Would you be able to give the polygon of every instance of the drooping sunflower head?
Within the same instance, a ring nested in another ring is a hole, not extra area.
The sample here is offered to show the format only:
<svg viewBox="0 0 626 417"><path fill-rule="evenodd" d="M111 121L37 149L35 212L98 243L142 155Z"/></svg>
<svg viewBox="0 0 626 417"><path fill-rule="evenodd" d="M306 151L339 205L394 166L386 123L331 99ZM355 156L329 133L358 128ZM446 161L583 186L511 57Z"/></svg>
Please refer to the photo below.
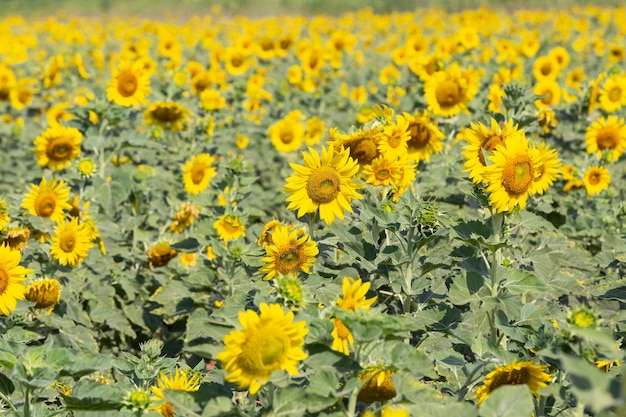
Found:
<svg viewBox="0 0 626 417"><path fill-rule="evenodd" d="M477 401L476 405L479 406L487 399L490 394L498 388L504 385L519 385L523 384L527 385L531 392L535 397L539 397L538 391L546 386L553 379L546 371L547 365L537 365L533 362L527 362L519 362L504 366L500 366L486 375L483 385L477 389L475 397Z"/></svg>
<svg viewBox="0 0 626 417"><path fill-rule="evenodd" d="M241 388L249 388L250 393L254 396L275 371L284 370L293 375L297 374L297 364L308 357L307 353L303 350L304 338L308 332L305 321L294 322L294 316L292 312L285 313L282 307L278 304L268 304L262 303L260 307L260 315L251 309L239 313L239 320L243 330L234 330L224 337L225 351L217 355L217 359L221 362L226 375L226 380L235 383Z"/></svg>
<svg viewBox="0 0 626 417"><path fill-rule="evenodd" d="M287 275L300 272L309 273L318 253L318 249L316 243L310 239L309 234L299 235L298 231L289 226L281 225L277 225L272 233L272 244L265 246L267 256L263 258L265 265L260 268L261 272L266 273L264 279L269 280L279 275Z"/></svg>
<svg viewBox="0 0 626 417"><path fill-rule="evenodd" d="M278 294L284 301L286 306L290 307L292 310L296 311L301 307L305 305L305 292L302 284L295 273L285 275L279 278L277 282L277 290Z"/></svg>
<svg viewBox="0 0 626 417"><path fill-rule="evenodd" d="M307 213L315 212L319 209L320 217L328 225L332 224L337 216L343 220L344 216L344 210L353 211L350 205L351 199L361 199L362 197L356 190L358 186L354 178L359 169L357 161L351 158L348 150L342 148L337 152L331 147L324 147L321 156L314 148L309 148L309 153L303 152L304 166L293 164L289 164L297 172L287 179L287 183L283 191L288 194L288 210L297 209L299 218Z"/></svg>
<svg viewBox="0 0 626 417"><path fill-rule="evenodd" d="M381 401L381 402L390 400L396 396L396 390L391 378L391 377L395 370L388 368L381 364L365 368L359 375L359 379L364 382L364 384L359 391L357 399L360 401L370 403Z"/></svg>
<svg viewBox="0 0 626 417"><path fill-rule="evenodd" d="M587 128L585 136L585 142L587 146L587 153L591 154L595 152L599 158L605 152L607 152L607 159L611 162L615 162L620 158L624 151L626 144L626 124L623 119L613 116L603 117L596 120Z"/></svg>
<svg viewBox="0 0 626 417"><path fill-rule="evenodd" d="M6 231L6 236L4 240L0 244L7 244L11 249L18 250L22 249L26 247L31 233L29 227L8 227Z"/></svg>
<svg viewBox="0 0 626 417"><path fill-rule="evenodd" d="M344 277L342 285L342 294L337 301L337 306L344 310L355 311L359 309L369 310L372 304L377 300L377 296L368 299L366 297L371 285L369 282L363 283L360 278L356 280L349 277Z"/></svg>
<svg viewBox="0 0 626 417"><path fill-rule="evenodd" d="M206 153L202 153L194 156L182 166L183 176L183 180L185 191L189 194L198 194L203 192L210 184L212 179L216 174L216 168L212 165L216 159L211 155Z"/></svg>
<svg viewBox="0 0 626 417"><path fill-rule="evenodd" d="M52 237L51 252L52 257L62 265L68 265L74 268L85 259L89 250L93 245L90 235L90 231L86 228L84 224L79 224L79 219L76 216L69 221L64 220L57 225L54 230L56 234Z"/></svg>
<svg viewBox="0 0 626 417"><path fill-rule="evenodd" d="M360 169L369 164L380 155L378 146L382 138L383 127L379 125L371 127L359 129L349 134L340 134L334 128L329 132L331 140L328 145L334 148L335 152L343 148L347 149L351 158L357 161Z"/></svg>
<svg viewBox="0 0 626 417"><path fill-rule="evenodd" d="M277 220L275 219L270 221L265 224L263 230L260 235L257 243L259 246L266 247L273 244L272 234L277 227L282 224Z"/></svg>
<svg viewBox="0 0 626 417"><path fill-rule="evenodd" d="M345 324L341 320L337 318L332 318L331 320L333 323L333 330L331 331L331 335L333 339L331 347L334 350L342 353L345 355L350 355L350 349L353 349L355 341L352 334Z"/></svg>
<svg viewBox="0 0 626 417"><path fill-rule="evenodd" d="M82 134L78 129L66 127L61 125L56 125L49 128L34 140L35 150L39 166L46 167L57 170L61 170L70 166L70 162L80 154L80 147L82 140Z"/></svg>
<svg viewBox="0 0 626 417"><path fill-rule="evenodd" d="M37 309L47 309L51 312L55 305L59 303L62 291L62 287L58 280L54 279L42 279L32 283L26 288L25 295L25 299L35 303L34 308Z"/></svg>
<svg viewBox="0 0 626 417"><path fill-rule="evenodd" d="M178 253L175 249L170 246L169 242L165 241L161 241L149 248L148 255L149 263L151 267L162 267L167 265L169 261L176 257Z"/></svg>
<svg viewBox="0 0 626 417"><path fill-rule="evenodd" d="M71 209L69 198L70 189L63 180L53 179L49 182L43 177L39 185L31 184L31 190L26 196L22 203L22 207L27 210L32 215L45 218L48 218L57 223L62 221L64 217L64 210Z"/></svg>
<svg viewBox="0 0 626 417"><path fill-rule="evenodd" d="M189 119L191 112L186 108L180 104L176 103L156 102L149 106L144 113L144 119L147 125L158 125L164 129L168 129L174 132L181 131L184 127L184 125Z"/></svg>
<svg viewBox="0 0 626 417"><path fill-rule="evenodd" d="M192 203L187 202L182 205L178 211L174 216L172 223L169 228L170 232L178 233L182 233L185 229L189 228L200 215L199 209Z"/></svg>
<svg viewBox="0 0 626 417"><path fill-rule="evenodd" d="M26 279L26 275L34 272L19 265L21 259L21 251L12 249L8 244L0 244L0 312L5 315L9 315L11 311L16 311L17 300L21 300L25 298L25 287L21 282Z"/></svg>

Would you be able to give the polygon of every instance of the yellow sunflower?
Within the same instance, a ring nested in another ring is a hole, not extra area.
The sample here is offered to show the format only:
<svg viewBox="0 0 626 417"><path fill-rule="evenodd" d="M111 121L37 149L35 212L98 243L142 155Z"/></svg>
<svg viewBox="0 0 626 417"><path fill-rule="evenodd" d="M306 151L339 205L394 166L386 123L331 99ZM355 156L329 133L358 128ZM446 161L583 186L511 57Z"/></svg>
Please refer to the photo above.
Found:
<svg viewBox="0 0 626 417"><path fill-rule="evenodd" d="M61 297L62 287L58 280L52 279L42 279L32 283L26 287L25 294L25 299L31 302L35 303L34 308L37 309L48 309L48 313L52 311L55 305L59 303Z"/></svg>
<svg viewBox="0 0 626 417"><path fill-rule="evenodd" d="M390 185L399 181L403 173L403 169L402 160L395 158L391 159L386 155L382 155L373 160L371 164L365 167L362 172L362 176L368 184L371 184L377 186L385 186Z"/></svg>
<svg viewBox="0 0 626 417"><path fill-rule="evenodd" d="M158 125L164 129L168 129L173 132L183 130L185 124L189 119L190 111L179 103L156 102L149 106L144 112L144 120L147 125Z"/></svg>
<svg viewBox="0 0 626 417"><path fill-rule="evenodd" d="M90 238L89 231L84 224L78 224L78 218L74 217L71 221L64 220L55 227L50 250L52 257L62 265L68 265L74 268L83 261L93 244Z"/></svg>
<svg viewBox="0 0 626 417"><path fill-rule="evenodd" d="M626 125L623 119L613 115L606 118L602 117L594 121L587 129L585 135L585 142L587 146L587 153L591 154L596 153L598 157L601 157L603 152L607 150L608 156L608 160L612 162L618 161L623 152L626 145Z"/></svg>
<svg viewBox="0 0 626 417"><path fill-rule="evenodd" d="M365 368L359 375L359 379L364 382L364 383L359 392L357 399L360 401L368 403L388 401L396 396L396 390L391 378L394 371L390 369L386 369L383 365L376 365Z"/></svg>
<svg viewBox="0 0 626 417"><path fill-rule="evenodd" d="M467 105L473 97L469 93L468 79L464 77L459 67L456 64L444 70L436 72L425 82L424 89L424 94L428 108L434 115L446 117L450 117L467 111Z"/></svg>
<svg viewBox="0 0 626 417"><path fill-rule="evenodd" d="M513 126L513 120L509 119L504 126L500 126L495 119L492 118L490 128L480 123L470 123L471 128L465 130L464 135L465 139L469 142L462 154L466 160L463 172L469 172L468 176L470 180L477 184L484 182L484 172L487 162L485 159L485 152L491 153L495 151L496 147L500 145L506 147L509 140L516 137L524 137L524 130L518 130L517 125Z"/></svg>
<svg viewBox="0 0 626 417"><path fill-rule="evenodd" d="M174 417L176 413L174 411L173 405L168 402L164 402L163 390L164 389L187 392L197 392L201 384L201 379L198 373L187 370L182 370L176 366L175 372L167 374L161 372L157 380L157 386L152 386L149 388L154 396L155 403L163 402L163 403L153 408L157 410L163 417Z"/></svg>
<svg viewBox="0 0 626 417"><path fill-rule="evenodd" d="M331 335L333 339L331 346L333 350L340 352L346 355L349 355L350 351L354 346L354 339L352 334L350 331L340 319L336 318L332 318L331 320L333 323L333 330L331 331Z"/></svg>
<svg viewBox="0 0 626 417"><path fill-rule="evenodd" d="M408 113L404 113L397 118L408 122L408 127L409 139L407 143L407 155L410 161L418 162L423 160L429 163L431 155L439 153L443 148L443 144L442 140L446 137L439 129L436 124L431 123L429 111L425 111L421 112L417 111L412 115Z"/></svg>
<svg viewBox="0 0 626 417"><path fill-rule="evenodd" d="M598 100L600 106L605 112L610 113L619 110L622 106L626 105L626 76L614 74L610 76L605 82L599 93Z"/></svg>
<svg viewBox="0 0 626 417"><path fill-rule="evenodd" d="M8 227L5 233L5 239L0 242L0 244L7 244L11 249L18 250L25 248L27 246L30 235L30 229L26 227Z"/></svg>
<svg viewBox="0 0 626 417"><path fill-rule="evenodd" d="M265 265L260 268L260 272L265 273L264 280L269 280L279 275L285 275L301 271L308 274L315 261L319 251L315 242L311 240L307 233L300 235L298 230L292 230L291 226L277 225L271 234L272 244L265 246L267 256L263 258Z"/></svg>
<svg viewBox="0 0 626 417"><path fill-rule="evenodd" d="M377 296L368 299L366 296L371 286L370 282L363 283L360 278L356 280L349 277L344 277L342 285L342 294L337 301L337 306L344 310L355 311L358 309L369 310L372 304L377 300Z"/></svg>
<svg viewBox="0 0 626 417"><path fill-rule="evenodd" d="M273 245L273 241L272 234L281 224L279 221L274 219L270 221L265 224L262 232L261 233L257 242L258 245L264 248L270 245Z"/></svg>
<svg viewBox="0 0 626 417"><path fill-rule="evenodd" d="M382 139L383 126L374 126L369 128L361 128L349 134L342 134L338 132L336 128L331 128L329 132L330 140L327 145L333 147L337 152L342 148L347 149L351 158L357 160L360 170L369 164L380 155L378 145Z"/></svg>
<svg viewBox="0 0 626 417"><path fill-rule="evenodd" d="M561 96L561 88L559 84L556 80L548 79L544 79L539 81L534 85L533 90L534 94L542 97L534 101L537 108L541 108L539 109L555 106L559 104Z"/></svg>
<svg viewBox="0 0 626 417"><path fill-rule="evenodd" d="M313 146L320 142L323 138L326 127L325 122L317 117L313 116L307 120L305 125L304 140L307 146Z"/></svg>
<svg viewBox="0 0 626 417"><path fill-rule="evenodd" d="M134 62L127 61L123 61L116 70L113 71L112 77L106 89L107 99L112 102L118 105L128 107L146 104L148 103L147 97L150 93L151 89L150 84L150 74L144 70L142 63L139 61Z"/></svg>
<svg viewBox="0 0 626 417"><path fill-rule="evenodd" d="M57 184L57 179L53 179L49 182L43 177L39 185L31 184L31 190L26 196L22 203L22 207L27 210L32 215L51 219L53 221L58 223L62 221L64 217L64 211L73 208L69 202L69 197L70 189L62 179Z"/></svg>
<svg viewBox="0 0 626 417"><path fill-rule="evenodd" d="M8 207L5 199L1 197L0 198L0 231L4 230L6 228L10 221L10 217L8 211Z"/></svg>
<svg viewBox="0 0 626 417"><path fill-rule="evenodd" d="M183 176L183 180L185 191L189 194L198 194L203 192L210 184L212 179L216 174L216 168L211 165L215 162L215 158L209 154L205 153L201 153L201 154L194 156L182 166Z"/></svg>
<svg viewBox="0 0 626 417"><path fill-rule="evenodd" d="M506 141L506 146L500 145L490 157L492 164L486 167L483 175L487 186L486 190L489 194L489 200L492 206L497 212L512 211L516 205L524 209L535 180L539 175L540 159L539 151L531 147L524 136L515 136Z"/></svg>
<svg viewBox="0 0 626 417"><path fill-rule="evenodd" d="M399 197L403 195L409 188L413 186L417 173L417 164L405 157L397 161L397 163L400 168L401 175L392 182L392 189L391 200L396 203L399 201Z"/></svg>
<svg viewBox="0 0 626 417"><path fill-rule="evenodd" d="M56 125L49 128L34 140L35 148L35 153L40 166L57 170L61 170L70 166L70 161L76 158L80 153L80 147L83 137L80 131L75 128L70 128L60 125Z"/></svg>
<svg viewBox="0 0 626 417"><path fill-rule="evenodd" d="M408 146L408 141L412 138L408 129L409 125L408 121L407 121L402 118L397 118L396 123L390 123L384 127L381 135L381 139L378 144L379 152L391 160L404 156L407 152Z"/></svg>
<svg viewBox="0 0 626 417"><path fill-rule="evenodd" d="M557 151L551 148L543 142L538 146L540 166L537 168L538 174L531 185L530 194L535 194L542 195L554 182L560 176L560 162Z"/></svg>
<svg viewBox="0 0 626 417"><path fill-rule="evenodd" d="M272 144L278 152L290 152L298 150L303 143L305 135L305 126L302 121L304 117L300 111L293 111L270 126L267 132Z"/></svg>
<svg viewBox="0 0 626 417"><path fill-rule="evenodd" d="M584 186L586 190L589 197L599 193L602 191L607 189L610 183L611 177L609 172L605 167L590 166L585 172L583 179Z"/></svg>
<svg viewBox="0 0 626 417"><path fill-rule="evenodd" d="M239 216L235 214L226 214L219 217L219 219L214 222L213 225L219 237L222 241L227 242L230 240L235 240L241 237L245 237L245 224L243 224Z"/></svg>
<svg viewBox="0 0 626 417"><path fill-rule="evenodd" d="M504 385L517 385L526 384L535 397L539 397L538 391L546 386L553 379L550 375L546 373L547 365L537 365L532 362L528 361L526 362L520 362L499 367L487 374L484 381L483 385L477 389L475 397L477 401L476 405L479 406L487 399L490 394L498 388Z"/></svg>
<svg viewBox="0 0 626 417"><path fill-rule="evenodd" d="M532 70L534 77L537 81L544 80L555 80L559 75L561 68L558 61L553 56L547 55L545 56L541 56L536 59L533 65Z"/></svg>
<svg viewBox="0 0 626 417"><path fill-rule="evenodd" d="M13 250L7 243L0 245L0 312L8 316L11 311L15 311L17 304L17 299L21 300L25 298L25 287L21 282L26 279L26 275L34 271L18 265L21 260L21 252L18 250Z"/></svg>
<svg viewBox="0 0 626 417"><path fill-rule="evenodd" d="M342 148L337 152L331 147L323 147L321 157L314 148L309 148L309 153L303 152L304 166L291 163L290 166L297 172L289 177L283 192L288 194L289 210L298 210L298 218L307 213L314 213L319 209L320 218L328 225L332 224L337 217L343 221L345 211L354 212L350 205L351 199L360 199L364 198L356 191L358 185L354 179L359 169L357 161L351 158L348 150Z"/></svg>
<svg viewBox="0 0 626 417"><path fill-rule="evenodd" d="M169 262L171 260L177 256L178 252L173 248L170 245L167 241L161 241L152 246L148 250L148 255L149 263L151 267L161 267L166 266Z"/></svg>
<svg viewBox="0 0 626 417"><path fill-rule="evenodd" d="M226 380L237 384L239 388L248 388L251 395L257 394L263 383L266 383L274 371L285 370L291 375L297 375L297 364L308 357L307 353L303 350L304 338L308 332L305 321L293 322L294 316L292 312L285 313L279 304L268 304L262 303L260 307L260 315L251 310L239 313L239 320L243 329L233 331L224 337L225 351L218 354L217 359L221 362L226 375Z"/></svg>

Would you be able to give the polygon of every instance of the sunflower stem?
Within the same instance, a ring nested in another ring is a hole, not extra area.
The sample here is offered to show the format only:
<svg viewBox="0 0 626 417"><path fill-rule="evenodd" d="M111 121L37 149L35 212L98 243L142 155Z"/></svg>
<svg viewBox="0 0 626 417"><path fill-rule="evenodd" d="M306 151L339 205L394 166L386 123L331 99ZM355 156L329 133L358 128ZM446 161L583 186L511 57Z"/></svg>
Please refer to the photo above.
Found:
<svg viewBox="0 0 626 417"><path fill-rule="evenodd" d="M31 413L30 412L30 403L31 399L30 398L30 388L26 387L25 389L24 398L24 417L30 417Z"/></svg>
<svg viewBox="0 0 626 417"><path fill-rule="evenodd" d="M309 234L311 241L314 241L314 229L317 212L312 212L314 213L308 213L309 227Z"/></svg>
<svg viewBox="0 0 626 417"><path fill-rule="evenodd" d="M413 226L409 230L407 241L406 266L405 270L403 274L404 282L405 299L403 303L403 313L411 313L412 282L412 274L414 254L413 253L415 249L414 240L415 230Z"/></svg>
<svg viewBox="0 0 626 417"><path fill-rule="evenodd" d="M501 240L501 236L504 217L504 214L500 212L492 212L491 221L493 238L492 261L490 270L491 292L492 297L498 298L499 296L497 271L502 261L502 257L501 248L497 247ZM499 342L497 332L495 316L495 307L489 314L491 315L490 319L491 335L492 340L496 345Z"/></svg>
<svg viewBox="0 0 626 417"><path fill-rule="evenodd" d="M16 416L18 416L19 415L16 408L15 407L8 397L6 396L0 390L0 399L1 399L6 403Z"/></svg>

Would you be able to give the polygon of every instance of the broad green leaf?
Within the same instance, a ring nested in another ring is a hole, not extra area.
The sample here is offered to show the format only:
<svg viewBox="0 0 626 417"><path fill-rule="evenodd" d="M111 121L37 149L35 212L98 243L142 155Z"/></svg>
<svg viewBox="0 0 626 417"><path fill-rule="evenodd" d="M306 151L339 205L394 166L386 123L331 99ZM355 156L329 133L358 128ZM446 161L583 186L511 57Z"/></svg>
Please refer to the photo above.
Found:
<svg viewBox="0 0 626 417"><path fill-rule="evenodd" d="M532 395L527 385L523 384L521 385L504 385L494 390L480 406L479 413L479 417L515 417L530 416L534 409Z"/></svg>

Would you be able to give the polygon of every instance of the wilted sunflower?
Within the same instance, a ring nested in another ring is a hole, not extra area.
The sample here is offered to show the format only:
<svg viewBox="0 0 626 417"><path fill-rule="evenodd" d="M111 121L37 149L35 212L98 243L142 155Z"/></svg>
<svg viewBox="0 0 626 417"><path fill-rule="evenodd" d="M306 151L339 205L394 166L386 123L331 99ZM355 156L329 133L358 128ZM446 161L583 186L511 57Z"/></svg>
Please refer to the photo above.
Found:
<svg viewBox="0 0 626 417"><path fill-rule="evenodd" d="M587 128L585 136L585 142L587 146L587 153L591 154L595 152L599 158L605 150L608 152L608 160L615 163L621 156L626 145L626 125L623 119L613 115L606 118L602 117L596 120Z"/></svg>
<svg viewBox="0 0 626 417"><path fill-rule="evenodd" d="M408 113L404 113L397 118L408 122L408 127L409 139L407 143L407 156L412 161L418 162L422 160L429 162L431 155L439 153L443 148L443 144L442 140L446 137L439 129L436 124L432 123L428 111L421 112L417 111L412 115Z"/></svg>
<svg viewBox="0 0 626 417"><path fill-rule="evenodd" d="M274 219L270 221L265 224L263 230L260 235L257 243L259 246L266 247L273 244L272 234L277 227L281 225L279 221Z"/></svg>
<svg viewBox="0 0 626 417"><path fill-rule="evenodd" d="M285 370L291 375L297 375L297 364L308 357L307 353L303 350L304 338L308 332L305 321L293 322L294 316L292 312L285 313L279 304L268 304L262 303L260 307L260 315L251 309L239 313L239 319L243 330L234 330L224 337L225 351L218 354L217 359L221 362L226 375L226 380L237 384L239 388L249 388L250 394L254 395L258 392L263 383L267 382L274 371Z"/></svg>
<svg viewBox="0 0 626 417"><path fill-rule="evenodd" d="M22 203L22 207L27 210L32 215L40 217L48 218L57 223L62 221L64 217L64 210L71 209L72 205L68 202L69 198L70 189L62 179L57 184L57 179L53 179L49 182L43 177L39 185L31 184L31 190L26 196Z"/></svg>
<svg viewBox="0 0 626 417"><path fill-rule="evenodd" d="M304 166L291 163L290 166L297 172L288 178L283 192L291 195L287 198L289 210L298 209L298 217L315 212L319 209L320 217L328 225L332 224L337 217L343 220L345 210L353 212L349 202L353 199L362 199L361 195L356 192L358 185L353 178L357 173L359 168L356 160L351 158L347 149L342 148L337 152L331 147L323 147L321 157L314 148L309 148L309 153L303 152Z"/></svg>
<svg viewBox="0 0 626 417"><path fill-rule="evenodd" d="M12 249L18 250L26 247L30 236L30 229L26 227L8 227L5 233L6 237L0 244L6 244Z"/></svg>
<svg viewBox="0 0 626 417"><path fill-rule="evenodd" d="M499 367L487 374L484 381L483 385L477 389L475 397L477 401L476 405L479 406L487 399L490 394L498 388L504 385L517 385L526 384L535 397L539 397L538 391L546 386L553 378L545 372L547 365L537 365L532 362L528 361L526 362L520 362Z"/></svg>
<svg viewBox="0 0 626 417"><path fill-rule="evenodd" d="M609 171L604 167L595 166L591 166L587 168L583 177L583 183L589 197L599 193L602 191L607 189L610 183L611 179Z"/></svg>
<svg viewBox="0 0 626 417"><path fill-rule="evenodd" d="M151 267L162 267L167 265L171 259L175 258L179 254L176 250L170 246L168 242L163 241L154 245L149 248L148 253L149 263Z"/></svg>
<svg viewBox="0 0 626 417"><path fill-rule="evenodd" d="M241 237L245 236L245 224L243 224L239 216L235 214L226 214L219 217L213 224L213 226L217 233L219 237L222 241L227 242L231 240L235 240Z"/></svg>
<svg viewBox="0 0 626 417"><path fill-rule="evenodd" d="M42 279L29 284L25 291L25 299L35 303L34 308L37 309L48 309L48 312L51 312L55 305L59 302L61 297L62 287L58 280L54 279Z"/></svg>
<svg viewBox="0 0 626 417"><path fill-rule="evenodd" d="M506 146L500 145L490 157L492 164L486 167L483 175L487 186L486 190L489 194L489 200L492 206L497 212L512 211L516 205L523 209L532 190L535 179L539 176L540 160L539 150L531 147L524 136L515 136L506 141Z"/></svg>
<svg viewBox="0 0 626 417"><path fill-rule="evenodd" d="M309 273L319 251L315 242L311 240L308 234L299 234L297 230L293 230L289 226L279 225L271 232L272 244L265 246L267 256L263 258L265 265L260 268L260 272L266 273L264 280L269 280L280 274L285 275L301 271L305 273Z"/></svg>
<svg viewBox="0 0 626 417"><path fill-rule="evenodd" d="M366 368L360 373L359 378L364 384L359 391L357 399L360 401L368 403L388 401L396 396L396 390L391 378L394 371L390 369L386 369L383 365L379 365L375 366L371 366Z"/></svg>
<svg viewBox="0 0 626 417"><path fill-rule="evenodd" d="M157 380L157 386L152 386L148 389L155 395L155 402L164 402L163 389L187 392L197 392L201 384L201 380L199 374L195 372L187 370L182 370L176 366L175 372L167 374L161 372ZM172 404L168 402L165 402L153 408L165 417L174 417L176 413Z"/></svg>
<svg viewBox="0 0 626 417"><path fill-rule="evenodd" d="M127 61L123 61L116 70L113 71L112 77L106 89L107 99L118 105L128 107L135 106L148 103L147 97L150 93L150 75L143 67L140 61L133 62Z"/></svg>
<svg viewBox="0 0 626 417"><path fill-rule="evenodd" d="M35 148L35 152L39 166L46 167L57 170L61 170L70 166L70 161L76 158L80 153L80 147L83 137L80 131L75 128L69 128L61 125L57 125L49 128L34 140Z"/></svg>
<svg viewBox="0 0 626 417"><path fill-rule="evenodd" d="M89 231L84 225L78 223L78 218L74 217L69 221L65 220L61 222L55 227L50 250L52 257L62 265L68 265L72 267L76 267L80 263L86 258L87 254L93 243L90 238Z"/></svg>
<svg viewBox="0 0 626 417"><path fill-rule="evenodd" d="M180 104L176 103L157 102L150 105L144 112L144 120L147 125L157 125L165 129L175 132L182 130L185 122L189 120L190 111Z"/></svg>
<svg viewBox="0 0 626 417"><path fill-rule="evenodd" d="M193 204L189 202L185 202L174 216L173 221L169 228L169 232L181 233L191 225L200 215L199 209Z"/></svg>
<svg viewBox="0 0 626 417"><path fill-rule="evenodd" d="M337 301L337 306L344 310L355 311L358 309L369 310L372 304L377 300L377 296L368 299L366 296L370 288L371 284L370 282L363 283L360 278L356 280L349 277L344 277L342 285L342 294Z"/></svg>
<svg viewBox="0 0 626 417"><path fill-rule="evenodd" d="M189 194L198 194L203 192L210 184L212 179L216 174L216 168L211 165L215 162L215 158L211 155L206 153L201 153L201 154L194 156L182 166L183 176L183 180L185 191Z"/></svg>
<svg viewBox="0 0 626 417"><path fill-rule="evenodd" d="M0 246L0 312L8 316L11 311L15 311L18 299L24 299L25 287L22 282L26 277L26 275L34 271L18 265L21 260L21 252L10 248L6 243Z"/></svg>

